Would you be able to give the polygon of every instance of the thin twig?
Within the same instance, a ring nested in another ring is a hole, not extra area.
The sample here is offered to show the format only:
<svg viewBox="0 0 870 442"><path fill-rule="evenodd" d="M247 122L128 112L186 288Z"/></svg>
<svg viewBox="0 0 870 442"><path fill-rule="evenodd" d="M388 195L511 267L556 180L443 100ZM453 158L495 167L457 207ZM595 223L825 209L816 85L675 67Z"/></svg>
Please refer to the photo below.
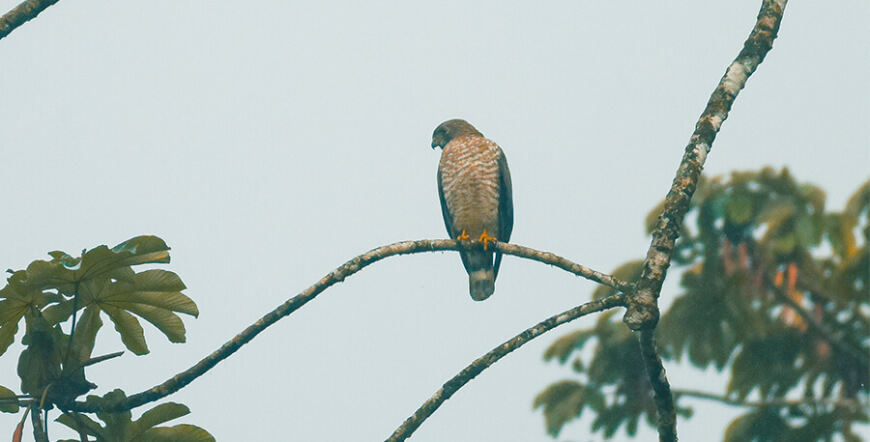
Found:
<svg viewBox="0 0 870 442"><path fill-rule="evenodd" d="M82 366L85 367L93 365L111 359L118 357L124 354L124 351L116 352L96 357L91 358L83 363Z"/></svg>
<svg viewBox="0 0 870 442"><path fill-rule="evenodd" d="M282 318L291 314L326 289L352 275L369 265L382 259L393 256L427 252L466 249L472 247L481 247L481 243L476 241L436 240L417 240L400 242L379 247L354 258L334 270L308 288L267 314L212 353L187 370L148 390L132 395L117 403L99 402L61 404L64 409L81 412L116 411L128 410L159 399L179 390L231 355L265 329ZM506 254L524 257L558 267L579 276L607 285L617 290L630 290L632 286L611 276L587 268L555 255L513 244L497 243L496 247Z"/></svg>
<svg viewBox="0 0 870 442"><path fill-rule="evenodd" d="M544 333L560 325L589 314L620 306L625 306L626 296L622 294L612 296L589 302L549 318L526 330L476 360L448 381L431 397L389 437L386 441L393 442L402 441L411 436L416 429L459 389L487 368L511 352Z"/></svg>
<svg viewBox="0 0 870 442"><path fill-rule="evenodd" d="M0 40L12 32L12 31L26 22L34 18L45 9L59 1L60 0L26 0L1 17L0 18Z"/></svg>
<svg viewBox="0 0 870 442"><path fill-rule="evenodd" d="M658 322L660 314L657 302L683 220L690 207L690 201L697 187L700 175L713 143L738 94L771 48L778 31L787 0L763 0L755 25L743 48L719 82L697 124L666 198L662 212L659 217L641 274L636 286L636 293L628 299L629 305L623 320L633 330L644 331L639 338L650 378L656 397L657 412L659 417L659 436L661 441L676 441L676 424L673 400L664 370L654 348L652 333L645 331L653 330Z"/></svg>

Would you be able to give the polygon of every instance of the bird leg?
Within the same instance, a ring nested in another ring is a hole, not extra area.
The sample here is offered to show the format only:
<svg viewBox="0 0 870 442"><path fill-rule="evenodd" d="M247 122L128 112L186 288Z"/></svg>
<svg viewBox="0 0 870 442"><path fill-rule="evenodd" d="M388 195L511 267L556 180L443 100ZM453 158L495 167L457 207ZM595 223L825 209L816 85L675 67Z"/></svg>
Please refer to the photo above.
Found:
<svg viewBox="0 0 870 442"><path fill-rule="evenodd" d="M484 246L484 250L487 250L487 246L488 242L497 242L497 238L491 236L487 234L486 230L485 229L479 238L479 241L482 241Z"/></svg>
<svg viewBox="0 0 870 442"><path fill-rule="evenodd" d="M462 240L467 240L470 238L468 234L467 234L465 230L463 230L461 234L457 238L457 240L464 241Z"/></svg>

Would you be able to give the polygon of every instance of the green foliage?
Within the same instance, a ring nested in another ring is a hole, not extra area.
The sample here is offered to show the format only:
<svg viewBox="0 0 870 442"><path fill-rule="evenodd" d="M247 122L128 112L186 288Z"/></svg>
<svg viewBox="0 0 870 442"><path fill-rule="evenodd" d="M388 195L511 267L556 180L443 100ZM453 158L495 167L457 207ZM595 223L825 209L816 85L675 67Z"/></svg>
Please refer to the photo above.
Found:
<svg viewBox="0 0 870 442"><path fill-rule="evenodd" d="M132 265L169 262L169 247L159 238L152 236L140 236L124 242L111 249L102 245L86 252L78 259L59 251L51 252L52 261L34 261L24 270L13 272L6 287L0 290L0 311L4 311L0 319L0 355L12 341L21 317L29 319L41 315L51 326L65 321L79 310L86 309L83 318L90 316L89 325L98 329L102 324L98 317L98 312L104 312L113 322L127 348L139 355L148 353L141 325L134 314L152 323L173 342L184 342L185 328L175 312L198 315L196 305L180 291L186 288L177 275L166 270L149 270L139 273L134 272ZM84 333L95 334L96 330L88 329Z"/></svg>
<svg viewBox="0 0 870 442"><path fill-rule="evenodd" d="M161 424L189 414L189 410L185 405L174 403L166 403L157 406L146 412L137 420L133 422L131 412L110 413L106 412L97 413L97 417L106 424L102 426L84 414L76 413L69 413L61 416L56 420L70 428L97 438L97 440L107 442L158 442L162 441L197 442L206 442L216 440L206 430L192 425L178 425L171 427L156 427ZM100 398L96 396L89 396L85 403L98 402L118 402L127 398L121 390L114 390ZM61 442L76 442L76 440L67 440Z"/></svg>
<svg viewBox="0 0 870 442"><path fill-rule="evenodd" d="M79 258L60 251L48 253L53 259L33 261L26 269L13 272L0 292L0 355L4 354L14 340L23 318L26 327L22 342L26 347L19 356L18 369L22 390L45 409L51 409L56 403L67 410L76 398L95 388L85 377L85 367L106 358L93 359L92 354L98 333L103 325L101 313L109 318L127 348L139 356L148 353L140 318L152 324L172 342L185 342L185 328L177 312L197 316L199 311L193 301L181 292L186 287L176 273L157 269L134 272L133 265L169 263L169 248L162 239L154 236L139 236L111 248L100 246L85 252ZM82 429L101 440L213 440L207 432L196 427L150 428L156 425L188 413L187 408L176 404L165 404L147 412L139 421L131 422L129 412L97 414L107 425L102 427L80 414L62 416L60 422ZM16 412L18 403L14 393L0 386L0 411ZM123 392L117 390L106 396L123 397ZM100 400L92 396L89 401Z"/></svg>
<svg viewBox="0 0 870 442"><path fill-rule="evenodd" d="M851 409L839 408L820 412L803 419L802 426L792 426L789 421L794 419L795 411L781 407L759 407L753 411L737 418L728 425L723 440L727 442L741 442L750 441L765 442L830 440L832 434L839 434L843 440L850 442L862 442L862 438L853 432L849 425L843 424L867 418Z"/></svg>
<svg viewBox="0 0 870 442"><path fill-rule="evenodd" d="M0 386L0 412L11 413L16 413L20 410L16 400L16 396L14 392L6 387Z"/></svg>
<svg viewBox="0 0 870 442"><path fill-rule="evenodd" d="M572 368L580 380L564 380L549 386L535 398L533 406L544 410L548 433L556 437L565 423L581 415L584 409L589 408L596 416L592 424L593 431L603 430L605 437L611 437L624 422L628 434L635 434L642 414L651 425L655 418L655 406L649 393L650 389L649 381L641 360L636 339L615 315L615 310L601 315L594 328L576 331L557 340L545 353L545 359L556 359L564 364L573 356ZM574 354L583 349L584 345L594 339L597 344L591 361L587 364ZM635 264L625 270L640 270Z"/></svg>
<svg viewBox="0 0 870 442"><path fill-rule="evenodd" d="M840 213L825 212L825 193L815 186L797 183L785 169L778 173L767 167L759 172L734 172L727 181L720 177L701 180L674 251L673 265L682 269L681 289L659 322L656 339L663 358L681 361L685 356L693 366L705 368L711 365L731 375L726 389L718 394L721 401L746 405L750 411L732 422L725 433L725 440L813 440L830 438L834 433L853 441L852 423L868 421L866 406L870 381L867 347L870 336L868 305L870 182L863 184ZM629 333L622 324L602 318L594 328L575 331L557 340L545 353L545 359L555 359L564 364L589 342L597 344L588 364L578 355L571 364L577 378L552 384L535 399L535 406L543 407L549 433L556 435L564 424L589 409L597 414L591 429L603 428L605 437L613 436L614 426L624 424L631 435L640 416L652 413L649 385L636 378L642 370L637 348L628 349ZM594 408L588 399L599 394L616 396L626 389L634 389L636 404L620 413L607 406ZM633 261L617 269L622 280L634 280L640 272L640 261ZM653 229L663 204L647 217L648 229ZM592 295L596 298L612 293L611 289L600 288ZM608 370L608 377L591 369L595 364ZM678 391L681 380L670 378L672 386ZM746 402L751 394L759 401ZM678 401L690 395L677 395Z"/></svg>
<svg viewBox="0 0 870 442"><path fill-rule="evenodd" d="M534 399L534 408L543 407L546 420L547 432L556 437L565 423L581 415L584 408L587 407L600 414L605 405L604 395L596 389L575 381L565 380L551 385Z"/></svg>

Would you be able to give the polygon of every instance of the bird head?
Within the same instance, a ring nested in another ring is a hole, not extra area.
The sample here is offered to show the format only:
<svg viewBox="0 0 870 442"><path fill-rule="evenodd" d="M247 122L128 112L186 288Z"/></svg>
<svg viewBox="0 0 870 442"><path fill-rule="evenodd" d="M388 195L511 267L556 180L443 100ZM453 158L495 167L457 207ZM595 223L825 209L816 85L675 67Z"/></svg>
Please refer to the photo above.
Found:
<svg viewBox="0 0 870 442"><path fill-rule="evenodd" d="M444 148L452 139L462 136L467 136L471 135L478 136L483 136L477 129L466 121L461 119L452 119L442 123L437 127L433 133L431 146L433 149L437 147Z"/></svg>

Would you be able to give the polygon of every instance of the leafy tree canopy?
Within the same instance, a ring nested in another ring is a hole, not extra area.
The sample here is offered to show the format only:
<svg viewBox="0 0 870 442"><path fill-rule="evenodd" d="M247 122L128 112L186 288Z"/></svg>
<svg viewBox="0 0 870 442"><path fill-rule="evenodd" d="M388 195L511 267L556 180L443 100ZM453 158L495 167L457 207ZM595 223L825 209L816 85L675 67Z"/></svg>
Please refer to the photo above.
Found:
<svg viewBox="0 0 870 442"><path fill-rule="evenodd" d="M113 247L101 246L84 251L79 258L60 251L48 253L53 259L33 261L25 270L12 271L6 286L0 289L0 355L4 354L14 340L23 318L25 324L24 349L19 357L18 370L22 391L39 403L39 409L50 409L55 404L66 410L74 399L97 387L85 378L85 367L118 354L91 358L96 338L102 326L101 312L112 321L125 346L138 356L149 353L139 317L152 324L172 342L185 342L185 327L177 313L198 316L198 310L194 302L181 292L186 287L176 273L159 269L133 271L133 265L169 263L169 248L162 239L154 236L139 236ZM106 423L103 427L82 413L65 413L58 421L85 434L107 441L160 440L214 440L208 432L195 426L154 427L159 424L190 413L184 405L169 403L156 406L134 422L129 411L96 415ZM15 392L0 385L0 411L15 413L19 409ZM89 396L88 403L100 400L122 400L126 395L120 390L116 390L103 397Z"/></svg>
<svg viewBox="0 0 870 442"><path fill-rule="evenodd" d="M870 182L861 185L842 212L825 212L825 193L816 186L796 182L785 168L780 172L767 168L757 172L735 172L728 178L701 179L676 247L673 264L682 270L679 292L657 328L657 343L664 358L727 371L731 379L723 392L680 391L678 379L671 379L679 414L689 417L692 410L679 404L681 397L703 397L749 408L747 413L734 420L725 431L724 441L824 440L837 433L847 440L861 440L851 429L854 422L867 422L868 388L870 381L867 347L870 324L868 304ZM615 314L603 314L593 328L575 331L556 340L543 357L571 366L573 377L550 385L535 398L534 407L543 409L548 432L556 437L565 424L588 410L595 415L591 428L610 438L623 424L627 433L634 436L641 417L653 424L655 411L650 385L639 358L636 340ZM642 261L632 261L618 268L613 275L628 281L638 278ZM592 296L597 299L614 293L612 288L600 287ZM661 205L647 219L648 230L654 226ZM592 342L593 352L579 352Z"/></svg>

